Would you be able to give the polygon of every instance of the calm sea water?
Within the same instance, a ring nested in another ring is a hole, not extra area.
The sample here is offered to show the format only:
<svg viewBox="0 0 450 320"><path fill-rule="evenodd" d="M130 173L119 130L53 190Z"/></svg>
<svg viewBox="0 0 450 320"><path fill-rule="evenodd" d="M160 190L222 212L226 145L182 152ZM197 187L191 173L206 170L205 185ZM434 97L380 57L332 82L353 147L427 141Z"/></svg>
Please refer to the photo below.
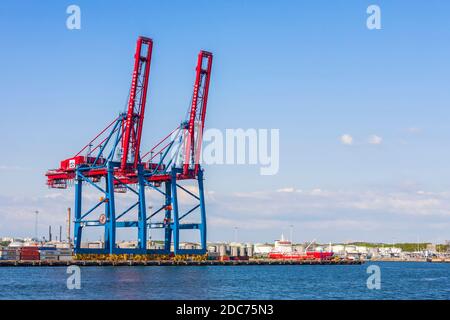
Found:
<svg viewBox="0 0 450 320"><path fill-rule="evenodd" d="M174 267L87 267L81 268L81 290L68 290L66 283L68 275L65 267L12 267L0 268L0 299L450 299L450 264L418 263L385 263L376 263L381 269L381 290L368 290L366 283L368 276L366 272L369 263L359 266L230 266Z"/></svg>

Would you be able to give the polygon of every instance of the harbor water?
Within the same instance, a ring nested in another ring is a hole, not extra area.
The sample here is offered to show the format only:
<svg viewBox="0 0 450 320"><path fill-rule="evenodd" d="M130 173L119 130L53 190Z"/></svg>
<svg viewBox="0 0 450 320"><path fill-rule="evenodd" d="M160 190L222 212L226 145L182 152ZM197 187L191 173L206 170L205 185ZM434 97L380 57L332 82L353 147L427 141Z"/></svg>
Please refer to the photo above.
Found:
<svg viewBox="0 0 450 320"><path fill-rule="evenodd" d="M153 300L158 299L450 299L450 263L390 262L369 263L361 265L301 266L202 266L102 267L80 267L80 289L67 289L67 279L72 275L67 273L67 267L0 267L0 299L149 299ZM368 289L367 280L372 275L366 272L370 265L380 266L380 289Z"/></svg>

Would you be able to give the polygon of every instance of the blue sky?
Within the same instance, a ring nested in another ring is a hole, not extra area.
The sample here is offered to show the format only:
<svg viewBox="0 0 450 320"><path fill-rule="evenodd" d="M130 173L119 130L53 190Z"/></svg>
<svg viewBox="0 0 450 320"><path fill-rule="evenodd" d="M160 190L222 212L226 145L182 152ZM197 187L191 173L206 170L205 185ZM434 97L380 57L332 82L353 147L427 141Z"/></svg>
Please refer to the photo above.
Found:
<svg viewBox="0 0 450 320"><path fill-rule="evenodd" d="M294 224L295 240L344 241L353 240L390 241L443 240L449 238L450 216L449 118L450 84L450 23L447 16L450 4L444 1L279 1L271 3L258 1L113 1L2 1L0 5L0 77L1 133L0 186L0 236L13 235L22 236L33 233L33 212L37 207L42 213L40 229L65 223L64 207L72 205L71 191L59 193L46 188L43 173L77 151L124 107L129 87L135 41L139 34L155 39L143 148L147 149L182 119L190 99L196 53L202 48L214 52L213 73L206 126L210 128L280 128L280 170L276 176L260 176L258 166L226 166L212 165L207 167L208 213L211 240L232 240L234 226L239 226L239 239L245 241L272 241ZM79 5L82 13L81 30L68 30L65 26L69 4ZM382 30L366 29L367 8L372 3L381 7ZM343 144L339 138L345 134L353 136L352 145ZM380 144L367 143L371 134L383 138Z"/></svg>

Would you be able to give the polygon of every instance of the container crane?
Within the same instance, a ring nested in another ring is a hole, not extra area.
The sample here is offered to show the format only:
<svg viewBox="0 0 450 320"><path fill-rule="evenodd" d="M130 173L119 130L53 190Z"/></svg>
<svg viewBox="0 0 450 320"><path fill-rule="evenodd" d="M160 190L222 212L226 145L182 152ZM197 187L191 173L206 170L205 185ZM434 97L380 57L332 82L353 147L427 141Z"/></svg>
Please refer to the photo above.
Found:
<svg viewBox="0 0 450 320"><path fill-rule="evenodd" d="M175 254L179 253L190 254L202 254L206 252L206 240L207 236L206 223L206 215L203 180L203 170L199 164L209 88L213 54L202 50L198 55L192 99L187 119L171 132L142 157L143 161L149 156L148 162L144 164L146 169L153 170L145 180L152 188L157 189L164 199L162 206L148 217L150 218L164 212L163 222L149 224L149 228L165 228L165 248L159 253L166 253L171 251L172 235ZM188 230L199 229L200 235L201 249L180 250L180 230ZM192 198L197 203L184 213L180 212L178 204L178 189ZM181 180L191 180L197 182L198 195L181 185ZM184 223L184 219L196 211L200 211L200 223ZM160 189L161 184L165 185L164 190ZM159 154L159 162L154 161Z"/></svg>
<svg viewBox="0 0 450 320"><path fill-rule="evenodd" d="M153 42L149 38L139 37L137 41L134 67L129 99L126 113L122 113L110 123L73 157L61 161L60 168L51 170L46 173L47 185L52 188L66 188L74 182L75 187L74 228L74 242L75 252L81 254L117 254L121 253L138 254L162 253L169 254L202 254L206 252L206 216L203 186L203 171L199 163L199 155L201 148L212 63L212 53L200 51L198 58L194 88L188 120L183 122L141 158L140 147L147 95ZM87 227L104 227L104 247L100 249L81 248L83 230ZM132 228L138 228L138 244L136 249L118 248L116 242L116 232L118 228ZM179 232L184 229L200 229L201 249L189 250L181 250ZM165 243L163 250L147 250L147 229L165 228ZM145 191L147 187L165 196L162 206L148 217L146 212ZM85 210L83 204L83 185L90 185L103 194L95 205ZM136 197L136 201L124 211L117 214L115 193L130 192ZM180 188L199 203L183 214L179 212L177 192ZM185 223L181 221L197 209L200 209L200 223ZM193 180L198 182L198 195L181 185L181 180ZM131 221L122 219L133 211L137 212L137 220ZM151 223L150 218L157 216L160 212L164 212L163 221ZM94 212L99 212L102 206L104 211L98 218L92 218ZM155 161L158 154L160 161Z"/></svg>

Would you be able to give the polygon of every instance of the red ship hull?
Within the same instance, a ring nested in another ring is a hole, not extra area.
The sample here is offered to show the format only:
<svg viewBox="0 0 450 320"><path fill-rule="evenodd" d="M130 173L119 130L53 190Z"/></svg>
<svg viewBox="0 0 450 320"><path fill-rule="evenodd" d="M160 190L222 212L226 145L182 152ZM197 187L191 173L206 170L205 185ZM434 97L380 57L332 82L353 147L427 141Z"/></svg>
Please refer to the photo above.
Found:
<svg viewBox="0 0 450 320"><path fill-rule="evenodd" d="M313 251L315 252L297 253L294 252L290 253L285 253L273 252L268 255L269 259L284 260L325 260L329 259L333 256L333 252L319 252Z"/></svg>

